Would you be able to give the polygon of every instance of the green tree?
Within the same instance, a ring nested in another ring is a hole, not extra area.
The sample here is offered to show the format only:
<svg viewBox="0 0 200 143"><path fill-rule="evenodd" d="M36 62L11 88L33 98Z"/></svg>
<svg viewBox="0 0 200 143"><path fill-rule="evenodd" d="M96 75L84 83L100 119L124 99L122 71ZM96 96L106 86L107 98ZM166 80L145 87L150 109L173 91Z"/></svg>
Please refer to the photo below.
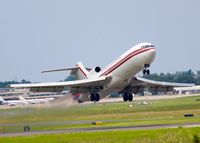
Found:
<svg viewBox="0 0 200 143"><path fill-rule="evenodd" d="M145 75L144 77L148 79L159 81L173 82L184 83L194 83L198 85L199 83L200 85L200 71L197 71L196 75L190 68L188 71L176 72L175 74L169 73L166 74L162 73L158 74L156 73L149 75Z"/></svg>

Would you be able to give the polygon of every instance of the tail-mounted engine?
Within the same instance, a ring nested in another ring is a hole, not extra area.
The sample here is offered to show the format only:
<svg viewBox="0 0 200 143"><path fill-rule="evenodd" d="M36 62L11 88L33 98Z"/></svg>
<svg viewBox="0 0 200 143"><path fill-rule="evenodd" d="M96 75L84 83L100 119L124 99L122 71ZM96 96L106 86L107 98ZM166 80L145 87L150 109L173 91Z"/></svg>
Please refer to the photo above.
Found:
<svg viewBox="0 0 200 143"><path fill-rule="evenodd" d="M98 66L96 67L95 67L90 71L88 75L90 76L88 77L93 77L97 76L97 75L101 70L102 69Z"/></svg>
<svg viewBox="0 0 200 143"><path fill-rule="evenodd" d="M95 72L98 73L101 71L101 68L97 66L96 68L95 66Z"/></svg>

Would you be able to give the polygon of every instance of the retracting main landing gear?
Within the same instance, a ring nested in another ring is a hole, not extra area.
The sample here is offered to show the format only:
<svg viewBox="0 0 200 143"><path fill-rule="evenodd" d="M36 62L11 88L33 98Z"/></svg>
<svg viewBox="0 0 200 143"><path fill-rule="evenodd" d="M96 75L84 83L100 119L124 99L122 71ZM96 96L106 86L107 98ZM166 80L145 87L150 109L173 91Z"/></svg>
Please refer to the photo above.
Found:
<svg viewBox="0 0 200 143"><path fill-rule="evenodd" d="M133 96L132 93L125 93L124 92L123 97L124 102L131 101L133 100Z"/></svg>
<svg viewBox="0 0 200 143"><path fill-rule="evenodd" d="M149 75L150 74L150 70L148 68L151 66L149 64L145 64L144 67L143 72L144 76L145 74Z"/></svg>
<svg viewBox="0 0 200 143"><path fill-rule="evenodd" d="M91 93L90 100L93 101L98 102L100 99L100 95L97 93Z"/></svg>

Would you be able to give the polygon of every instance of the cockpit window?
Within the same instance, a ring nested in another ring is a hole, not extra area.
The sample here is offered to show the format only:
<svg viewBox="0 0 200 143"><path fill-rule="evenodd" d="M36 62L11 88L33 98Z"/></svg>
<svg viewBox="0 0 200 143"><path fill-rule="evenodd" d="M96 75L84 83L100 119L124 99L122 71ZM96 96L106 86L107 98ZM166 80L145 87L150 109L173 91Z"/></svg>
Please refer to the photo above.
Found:
<svg viewBox="0 0 200 143"><path fill-rule="evenodd" d="M154 45L146 45L142 46L142 48L145 48L154 47Z"/></svg>

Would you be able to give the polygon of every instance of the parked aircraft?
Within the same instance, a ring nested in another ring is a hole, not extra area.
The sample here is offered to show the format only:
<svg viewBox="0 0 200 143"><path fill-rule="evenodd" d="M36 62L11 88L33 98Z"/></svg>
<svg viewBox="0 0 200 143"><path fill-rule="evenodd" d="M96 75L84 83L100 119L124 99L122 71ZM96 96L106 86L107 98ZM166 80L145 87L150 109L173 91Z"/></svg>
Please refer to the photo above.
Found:
<svg viewBox="0 0 200 143"><path fill-rule="evenodd" d="M36 99L26 99L22 96L19 96L19 99L22 101L24 101L30 104L37 104L46 103L50 101L54 100L54 98L50 98Z"/></svg>
<svg viewBox="0 0 200 143"><path fill-rule="evenodd" d="M38 99L26 99L22 96L19 96L19 100L4 100L0 95L0 105L6 105L13 106L20 105L35 104L47 103L48 102L54 100L54 98L50 98Z"/></svg>
<svg viewBox="0 0 200 143"><path fill-rule="evenodd" d="M17 100L4 100L0 95L0 105L7 105L11 106L22 105L27 105L28 103L28 102L24 100L19 100L21 99Z"/></svg>
<svg viewBox="0 0 200 143"><path fill-rule="evenodd" d="M111 93L115 91L121 93L123 96L124 101L133 101L133 95L145 88L156 91L172 91L174 87L178 87L193 86L193 84L174 83L164 82L159 82L146 79L141 77L137 77L136 74L143 70L143 74L149 74L150 72L149 68L151 63L154 61L156 54L155 46L150 43L140 43L127 51L115 60L104 69L103 70L98 66L92 69L88 68L85 68L81 62L78 62L75 67L71 68L50 70L42 72L53 72L57 71L70 70L71 72L70 74L74 76L76 80L75 81L57 82L42 83L26 84L15 84L10 87L17 88L30 88L30 91L37 92L59 92L63 91L66 86L79 102L90 101L88 100L94 101L98 101L102 98L106 97Z"/></svg>

